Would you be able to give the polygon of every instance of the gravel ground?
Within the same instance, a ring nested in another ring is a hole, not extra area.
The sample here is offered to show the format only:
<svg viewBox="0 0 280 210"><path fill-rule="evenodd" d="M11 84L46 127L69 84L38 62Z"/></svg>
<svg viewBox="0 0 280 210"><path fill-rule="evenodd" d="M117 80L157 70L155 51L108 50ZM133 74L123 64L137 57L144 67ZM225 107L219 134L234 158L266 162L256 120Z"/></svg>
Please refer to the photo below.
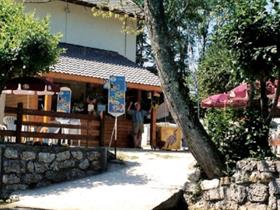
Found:
<svg viewBox="0 0 280 210"><path fill-rule="evenodd" d="M148 151L124 150L118 152L118 157L126 162L123 164L109 164L108 171L101 174L85 178L53 185L47 187L31 190L27 190L15 194L19 196L20 201L12 204L12 206L26 207L47 209L80 210L149 210L168 198L174 193L181 189L186 181L188 176L193 170L193 166L195 163L193 156L187 152L162 152Z"/></svg>

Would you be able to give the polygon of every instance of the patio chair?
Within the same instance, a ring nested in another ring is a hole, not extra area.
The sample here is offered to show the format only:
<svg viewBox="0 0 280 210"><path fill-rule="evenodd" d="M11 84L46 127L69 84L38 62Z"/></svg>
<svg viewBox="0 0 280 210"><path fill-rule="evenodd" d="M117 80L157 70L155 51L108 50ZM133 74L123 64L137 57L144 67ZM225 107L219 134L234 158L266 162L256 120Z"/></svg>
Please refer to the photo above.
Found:
<svg viewBox="0 0 280 210"><path fill-rule="evenodd" d="M9 130L16 131L16 123L15 125L16 117L14 116L6 116L3 118L3 122L6 126L8 131ZM9 136L11 137L7 137L7 140L10 142L15 142L16 140L17 139L13 136Z"/></svg>

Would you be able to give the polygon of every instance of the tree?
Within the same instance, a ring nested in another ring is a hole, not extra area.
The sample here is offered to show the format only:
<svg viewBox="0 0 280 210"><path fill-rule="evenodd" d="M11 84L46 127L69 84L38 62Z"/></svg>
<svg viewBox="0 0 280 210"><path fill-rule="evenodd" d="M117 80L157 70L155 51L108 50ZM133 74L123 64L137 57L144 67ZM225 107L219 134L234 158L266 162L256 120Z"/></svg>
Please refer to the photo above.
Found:
<svg viewBox="0 0 280 210"><path fill-rule="evenodd" d="M0 0L0 92L2 91L7 81L11 78L18 76L34 75L40 72L44 72L49 70L50 66L56 63L62 50L57 47L60 39L60 35L51 35L49 31L48 22L47 18L41 21L35 19L33 14L25 14L24 12L23 5L15 3L10 0Z"/></svg>
<svg viewBox="0 0 280 210"><path fill-rule="evenodd" d="M269 123L270 119L268 99L266 93L266 82L270 80L273 75L277 73L280 80L280 73L279 50L280 42L279 38L280 34L280 12L279 3L274 1L260 0L253 0L249 1L243 0L237 3L235 2L231 3L229 15L226 18L226 23L217 32L216 39L221 40L225 43L227 48L235 54L240 68L247 79L252 82L256 80L260 80L260 89L261 97L260 110L263 118L267 118ZM274 101L278 102L278 98Z"/></svg>
<svg viewBox="0 0 280 210"><path fill-rule="evenodd" d="M212 178L216 176L221 176L223 173L224 165L217 150L211 141L196 115L195 114L186 84L179 78L178 67L174 61L175 56L172 47L173 36L169 32L166 18L164 0L145 0L145 16L148 29L159 75L161 82L163 91L167 100L169 108L176 123L181 126L184 134L187 138L190 150L209 178Z"/></svg>
<svg viewBox="0 0 280 210"><path fill-rule="evenodd" d="M272 107L269 103L266 90L267 82L271 80L272 76L277 75L279 81L280 77L280 73L279 50L280 42L279 38L280 34L280 12L279 3L274 1L260 0L252 0L250 1L242 0L237 3L235 1L230 3L230 9L224 25L217 31L216 40L224 42L228 50L235 54L237 63L240 68L241 72L244 76L251 84L250 98L253 105L252 100L255 99L254 94L254 84L256 80L260 81L260 101L259 106L252 106L249 108L256 110L259 108L259 112L262 119L262 125L265 129L265 134L259 139L258 144L262 146L260 147L269 151L268 138L269 130L269 126L271 119L271 114L277 104L280 91L280 85L278 85L275 99Z"/></svg>
<svg viewBox="0 0 280 210"><path fill-rule="evenodd" d="M241 77L238 65L236 59L232 53L222 43L218 42L212 42L206 49L204 55L202 56L198 65L198 80L199 94L201 98L205 98L211 95L219 93L227 92L241 83L243 78Z"/></svg>

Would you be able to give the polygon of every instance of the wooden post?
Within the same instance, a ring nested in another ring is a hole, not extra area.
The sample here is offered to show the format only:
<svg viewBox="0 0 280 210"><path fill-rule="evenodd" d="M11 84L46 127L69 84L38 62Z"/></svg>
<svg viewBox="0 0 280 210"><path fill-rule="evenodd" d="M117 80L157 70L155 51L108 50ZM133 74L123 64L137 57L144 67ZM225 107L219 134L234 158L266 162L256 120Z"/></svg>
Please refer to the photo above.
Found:
<svg viewBox="0 0 280 210"><path fill-rule="evenodd" d="M44 111L49 111L51 110L52 96L48 95L45 95L44 98ZM43 117L43 122L45 123L49 121L49 118L46 116Z"/></svg>
<svg viewBox="0 0 280 210"><path fill-rule="evenodd" d="M23 103L18 103L17 108L17 114L16 129L16 143L21 143L21 132L22 128L23 114Z"/></svg>
<svg viewBox="0 0 280 210"><path fill-rule="evenodd" d="M100 139L99 146L104 146L105 144L105 115L103 115L100 121Z"/></svg>
<svg viewBox="0 0 280 210"><path fill-rule="evenodd" d="M140 103L141 105L142 97L142 92L143 91L139 90L137 92L137 103Z"/></svg>
<svg viewBox="0 0 280 210"><path fill-rule="evenodd" d="M86 136L86 147L87 149L89 145L88 140L89 142L89 138L88 135L89 137L89 132L88 132L90 124L90 122L89 124L91 116L92 115L88 114L87 122L86 126L87 124L86 128L87 126L86 134L87 138Z"/></svg>
<svg viewBox="0 0 280 210"><path fill-rule="evenodd" d="M150 144L152 149L155 149L156 147L156 108L154 107L152 107L151 111L151 115L150 130ZM154 95L154 91L152 94L152 98Z"/></svg>

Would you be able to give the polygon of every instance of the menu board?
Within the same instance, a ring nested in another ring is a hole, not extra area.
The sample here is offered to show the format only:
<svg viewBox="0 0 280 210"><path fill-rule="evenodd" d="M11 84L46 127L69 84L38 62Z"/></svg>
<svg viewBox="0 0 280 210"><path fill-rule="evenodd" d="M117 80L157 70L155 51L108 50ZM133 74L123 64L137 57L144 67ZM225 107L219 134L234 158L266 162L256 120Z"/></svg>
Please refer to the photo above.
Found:
<svg viewBox="0 0 280 210"><path fill-rule="evenodd" d="M125 96L126 86L125 77L123 76L110 76L109 83L108 102L108 112L112 115L116 117L123 115L125 112Z"/></svg>
<svg viewBox="0 0 280 210"><path fill-rule="evenodd" d="M60 91L57 95L57 112L59 112L70 113L71 111L71 97L72 93L71 89L66 87L62 87L61 89L60 87Z"/></svg>

